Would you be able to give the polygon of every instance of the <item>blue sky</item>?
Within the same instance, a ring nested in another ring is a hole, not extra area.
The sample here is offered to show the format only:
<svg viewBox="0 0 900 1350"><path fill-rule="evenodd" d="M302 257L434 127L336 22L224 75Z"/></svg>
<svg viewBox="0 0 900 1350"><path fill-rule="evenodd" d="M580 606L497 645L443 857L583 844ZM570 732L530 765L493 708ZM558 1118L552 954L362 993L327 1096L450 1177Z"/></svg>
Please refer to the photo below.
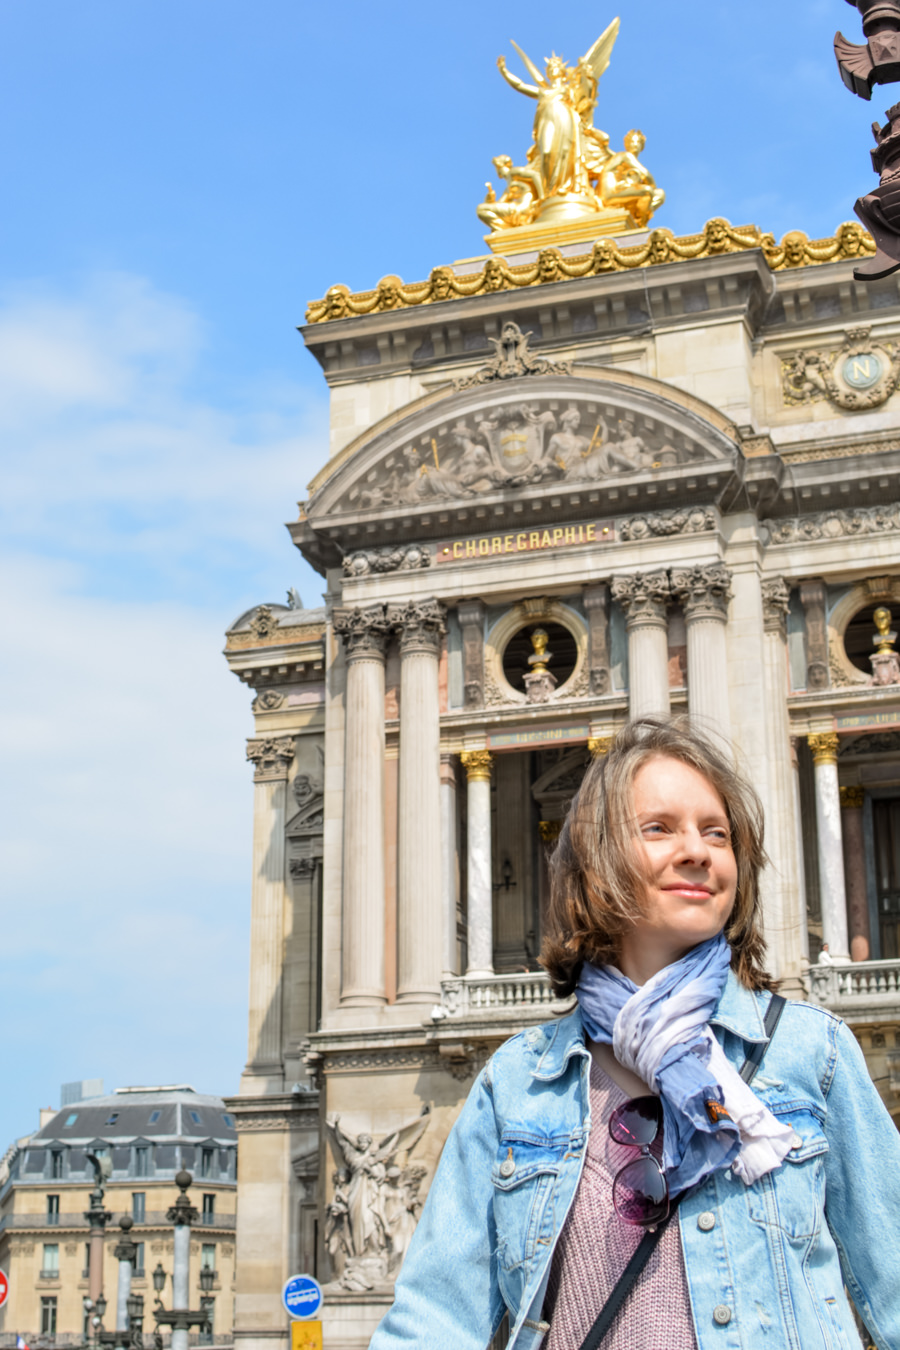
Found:
<svg viewBox="0 0 900 1350"><path fill-rule="evenodd" d="M575 61L617 12L623 24L595 117L617 145L632 125L648 136L643 158L669 196L655 223L693 233L713 214L772 230L830 234L871 182L869 124L897 95L884 88L868 106L843 90L830 48L836 27L859 41L859 16L842 0L717 6L656 0L560 9L528 0L506 7L298 3L294 0L3 0L0 6L0 439L3 467L0 531L6 642L0 677L2 895L0 961L5 1051L0 1146L36 1126L38 1106L57 1103L61 1081L102 1075L107 1084L189 1081L202 1090L234 1092L244 1058L252 775L242 760L250 700L220 657L224 630L235 615L296 585L307 604L320 603L321 582L303 563L282 527L326 453L326 386L295 330L307 303L336 281L367 289L386 273L421 280L433 265L484 251L475 211L496 153L525 154L533 106L502 83L494 63L514 37L535 60L556 51Z"/></svg>

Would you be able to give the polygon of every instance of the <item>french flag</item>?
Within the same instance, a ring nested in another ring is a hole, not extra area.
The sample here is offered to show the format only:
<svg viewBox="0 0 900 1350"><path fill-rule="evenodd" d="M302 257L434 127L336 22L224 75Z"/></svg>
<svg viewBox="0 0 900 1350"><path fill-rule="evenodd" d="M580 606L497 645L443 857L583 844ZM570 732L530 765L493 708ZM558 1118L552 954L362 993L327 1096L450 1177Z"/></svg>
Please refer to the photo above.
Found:
<svg viewBox="0 0 900 1350"><path fill-rule="evenodd" d="M16 1350L29 1350L27 1343L22 1335L17 1335L16 1340Z"/></svg>

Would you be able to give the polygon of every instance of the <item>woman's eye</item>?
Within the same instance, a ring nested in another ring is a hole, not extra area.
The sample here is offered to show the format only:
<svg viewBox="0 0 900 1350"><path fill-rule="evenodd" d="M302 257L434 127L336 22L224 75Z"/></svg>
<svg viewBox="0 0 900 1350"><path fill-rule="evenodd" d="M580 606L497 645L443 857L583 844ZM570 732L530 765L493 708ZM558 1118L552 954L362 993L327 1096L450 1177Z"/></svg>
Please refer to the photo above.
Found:
<svg viewBox="0 0 900 1350"><path fill-rule="evenodd" d="M727 844L730 840L730 836L727 829L720 827L713 827L707 831L707 835L716 842Z"/></svg>
<svg viewBox="0 0 900 1350"><path fill-rule="evenodd" d="M665 828L660 822L649 822L641 826L644 835L657 833L658 834L663 833Z"/></svg>

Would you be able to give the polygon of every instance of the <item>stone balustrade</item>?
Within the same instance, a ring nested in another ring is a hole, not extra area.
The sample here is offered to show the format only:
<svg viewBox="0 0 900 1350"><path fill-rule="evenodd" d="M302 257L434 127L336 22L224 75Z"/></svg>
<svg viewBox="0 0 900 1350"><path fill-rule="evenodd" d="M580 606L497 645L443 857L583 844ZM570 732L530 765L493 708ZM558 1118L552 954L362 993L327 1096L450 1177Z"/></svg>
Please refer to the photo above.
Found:
<svg viewBox="0 0 900 1350"><path fill-rule="evenodd" d="M813 966L809 968L810 1001L822 1005L850 1021L893 1019L900 1015L900 958Z"/></svg>
<svg viewBox="0 0 900 1350"><path fill-rule="evenodd" d="M475 1017L487 1013L494 1015L506 1012L525 1020L533 1020L530 1014L538 1014L540 1019L550 1016L562 1006L553 993L546 973L541 971L505 975L467 976L441 981L441 1001L431 1015L437 1021L450 1018Z"/></svg>

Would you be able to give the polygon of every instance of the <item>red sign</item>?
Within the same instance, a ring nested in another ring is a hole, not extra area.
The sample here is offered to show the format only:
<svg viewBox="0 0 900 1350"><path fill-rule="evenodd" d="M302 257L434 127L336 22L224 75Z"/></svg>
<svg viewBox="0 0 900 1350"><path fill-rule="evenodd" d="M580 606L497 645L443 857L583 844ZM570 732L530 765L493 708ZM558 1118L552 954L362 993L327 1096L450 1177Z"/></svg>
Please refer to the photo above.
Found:
<svg viewBox="0 0 900 1350"><path fill-rule="evenodd" d="M9 1289L9 1284L8 1279L4 1271L0 1270L0 1308L4 1305L8 1297Z"/></svg>

